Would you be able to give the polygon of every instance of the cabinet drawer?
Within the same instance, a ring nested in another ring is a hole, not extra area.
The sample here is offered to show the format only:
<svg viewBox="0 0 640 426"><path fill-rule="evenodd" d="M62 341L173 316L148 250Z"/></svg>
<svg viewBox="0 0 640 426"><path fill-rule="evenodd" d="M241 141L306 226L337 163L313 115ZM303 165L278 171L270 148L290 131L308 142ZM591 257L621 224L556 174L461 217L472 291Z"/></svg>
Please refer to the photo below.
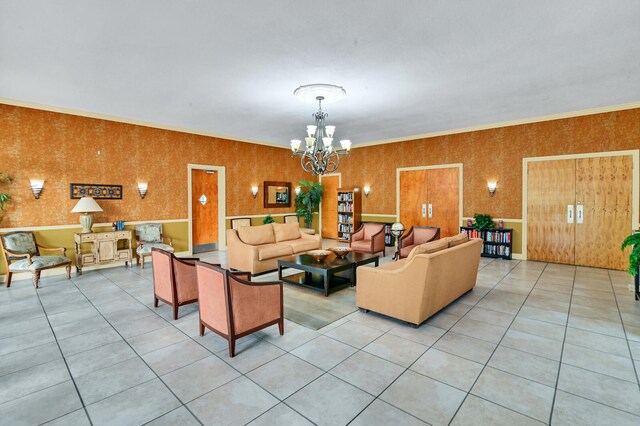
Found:
<svg viewBox="0 0 640 426"><path fill-rule="evenodd" d="M94 254L83 254L82 257L82 264L85 265L94 264L96 263L96 259Z"/></svg>
<svg viewBox="0 0 640 426"><path fill-rule="evenodd" d="M131 256L130 255L130 251L128 250L120 250L119 252L118 250L117 259L120 260L130 260Z"/></svg>
<svg viewBox="0 0 640 426"><path fill-rule="evenodd" d="M122 232L116 232L116 238L130 238L130 232L126 231L127 232Z"/></svg>
<svg viewBox="0 0 640 426"><path fill-rule="evenodd" d="M86 233L88 234L80 234L80 241L83 242L95 241L96 239L96 234L90 233Z"/></svg>
<svg viewBox="0 0 640 426"><path fill-rule="evenodd" d="M99 233L98 235L98 239L102 240L106 240L108 239L113 240L114 238L114 233L112 232L105 232L103 233Z"/></svg>

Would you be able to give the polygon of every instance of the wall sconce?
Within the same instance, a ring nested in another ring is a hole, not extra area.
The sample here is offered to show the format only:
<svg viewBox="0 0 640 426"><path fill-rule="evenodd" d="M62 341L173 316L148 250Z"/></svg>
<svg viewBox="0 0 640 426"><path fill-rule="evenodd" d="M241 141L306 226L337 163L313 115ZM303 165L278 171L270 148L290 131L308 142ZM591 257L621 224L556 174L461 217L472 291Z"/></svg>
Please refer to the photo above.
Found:
<svg viewBox="0 0 640 426"><path fill-rule="evenodd" d="M300 186L296 186L295 189L295 193L297 197L299 195L301 191L301 187Z"/></svg>
<svg viewBox="0 0 640 426"><path fill-rule="evenodd" d="M147 192L148 186L148 184L146 183L138 183L138 188L141 199L144 199Z"/></svg>
<svg viewBox="0 0 640 426"><path fill-rule="evenodd" d="M251 188L251 192L253 196L254 200L255 199L258 193L258 186L252 186Z"/></svg>
<svg viewBox="0 0 640 426"><path fill-rule="evenodd" d="M35 198L35 199L39 199L44 184L44 180L42 180L30 179L30 186L32 191Z"/></svg>
<svg viewBox="0 0 640 426"><path fill-rule="evenodd" d="M496 190L496 187L497 183L495 182L488 182L487 185L490 196L492 198Z"/></svg>
<svg viewBox="0 0 640 426"><path fill-rule="evenodd" d="M363 191L366 198L368 198L369 193L370 191L370 187L369 185L365 185L363 188Z"/></svg>

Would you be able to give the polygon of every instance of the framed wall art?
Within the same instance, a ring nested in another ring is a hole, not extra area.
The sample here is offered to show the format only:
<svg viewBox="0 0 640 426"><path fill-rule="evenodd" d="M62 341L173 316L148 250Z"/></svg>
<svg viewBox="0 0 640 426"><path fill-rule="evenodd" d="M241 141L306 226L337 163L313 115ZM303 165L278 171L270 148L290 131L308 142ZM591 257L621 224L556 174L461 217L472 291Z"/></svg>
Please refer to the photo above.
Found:
<svg viewBox="0 0 640 426"><path fill-rule="evenodd" d="M71 199L79 199L83 197L89 196L95 199L110 200L118 200L122 199L122 185L98 184L90 184L70 183L70 195Z"/></svg>

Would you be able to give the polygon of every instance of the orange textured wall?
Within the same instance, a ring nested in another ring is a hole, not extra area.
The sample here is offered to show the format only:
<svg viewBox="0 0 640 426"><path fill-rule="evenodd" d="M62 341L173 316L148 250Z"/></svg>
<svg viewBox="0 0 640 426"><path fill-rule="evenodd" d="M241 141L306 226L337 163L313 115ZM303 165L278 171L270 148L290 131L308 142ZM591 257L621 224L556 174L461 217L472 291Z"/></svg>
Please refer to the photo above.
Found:
<svg viewBox="0 0 640 426"><path fill-rule="evenodd" d="M0 227L16 227L73 224L78 223L78 215L70 212L77 200L70 200L69 183L119 184L123 186L123 200L99 200L105 212L95 215L95 222L156 220L186 218L188 214L187 199L188 163L222 166L226 166L226 216L293 212L293 208L263 208L262 193L255 200L250 192L251 185L257 185L262 192L262 181L290 181L294 184L300 180L310 178L291 157L290 150L109 121L0 104L0 171L11 175L14 179L13 184L0 186L0 192L10 192L13 200ZM45 179L44 189L39 200L35 200L29 186L30 179ZM136 186L139 181L148 181L149 188L145 199L140 199Z"/></svg>
<svg viewBox="0 0 640 426"><path fill-rule="evenodd" d="M354 149L349 157L341 162L342 184L346 187L371 185L371 192L368 198L363 198L363 213L374 214L396 214L396 168L457 163L463 163L463 216L468 217L478 213L487 213L497 218L522 218L522 158L530 157L626 150L636 150L640 148L640 109L621 111L478 131ZM487 180L496 180L498 184L495 196L490 198L487 189Z"/></svg>

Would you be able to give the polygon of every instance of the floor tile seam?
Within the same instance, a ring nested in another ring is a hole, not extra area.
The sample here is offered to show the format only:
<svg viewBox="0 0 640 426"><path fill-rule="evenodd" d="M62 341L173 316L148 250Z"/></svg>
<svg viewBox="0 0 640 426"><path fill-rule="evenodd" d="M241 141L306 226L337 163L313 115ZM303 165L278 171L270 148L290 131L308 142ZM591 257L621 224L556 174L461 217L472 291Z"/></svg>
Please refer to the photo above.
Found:
<svg viewBox="0 0 640 426"><path fill-rule="evenodd" d="M23 371L28 369L46 364L50 362L52 362L63 357L60 353L60 358L52 359L48 359L48 360L31 365L29 367L21 368L17 370L6 373L0 373L0 379L5 376ZM54 342L50 342L38 346L43 346L47 344L56 343ZM2 356L0 356L1 360ZM15 351L18 352L20 351Z"/></svg>
<svg viewBox="0 0 640 426"><path fill-rule="evenodd" d="M550 423L542 421L527 414L522 413L518 411L494 401L491 400L486 397L472 393L470 390L469 394L475 397L483 400L490 403L498 406L513 413L526 417L539 423L549 425Z"/></svg>
<svg viewBox="0 0 640 426"><path fill-rule="evenodd" d="M7 336L0 338L0 343L5 339L15 338L21 336L22 336L35 332L39 331L39 329L35 329L37 330L33 330L25 332L21 332L17 334L13 335ZM4 356L5 355L0 355L0 357Z"/></svg>
<svg viewBox="0 0 640 426"><path fill-rule="evenodd" d="M556 376L555 384L554 389L552 401L548 424L552 424L553 417L555 406L556 399L558 391L558 385L560 376L562 369L563 359L565 346L566 342L567 330L569 326L569 321L570 313L574 295L575 281L578 269L576 268L573 275L573 282L571 294L569 301L569 308L567 314L567 320L565 328L564 337L562 344L560 353L559 366Z"/></svg>
<svg viewBox="0 0 640 426"><path fill-rule="evenodd" d="M633 352L632 352L628 334L622 318L622 315L620 311L620 305L618 300L618 296L614 293L614 297L620 318L623 323L623 330L628 349L632 364L636 377L636 382L640 388L640 379L638 373L638 366L636 366L636 362L633 356ZM609 279L610 283L613 287L613 285L611 277L611 273L609 271L607 272Z"/></svg>
<svg viewBox="0 0 640 426"><path fill-rule="evenodd" d="M448 386L460 391L466 394L470 393L471 389L467 390L459 387L458 386L444 381L438 378L433 377L412 368L415 363L406 369L412 372L444 385ZM483 366L483 364L463 358L464 359L478 364ZM456 356L458 355L448 354L451 355Z"/></svg>
<svg viewBox="0 0 640 426"><path fill-rule="evenodd" d="M585 332L589 332L601 336L628 341L627 337L622 337L615 335L603 333L598 331L594 331L593 329L589 329L577 327L569 325L568 324L566 328L571 328L569 329L576 330ZM579 346L581 345L576 345L573 343L568 343L575 346ZM601 351L597 349L593 349L602 352L607 352L605 351Z"/></svg>
<svg viewBox="0 0 640 426"><path fill-rule="evenodd" d="M164 413L150 420L142 425L142 426L146 426L168 414L181 408L184 408L191 413L185 405L186 404L183 404L178 407L177 407L166 413ZM200 419L192 415L195 420L201 425L204 426L204 423L201 422ZM47 425L43 425L41 426L45 426Z"/></svg>
<svg viewBox="0 0 640 426"><path fill-rule="evenodd" d="M183 403L174 392L151 367L140 355L130 344L120 333L119 331L115 329L104 315L100 311L100 314L111 326L118 335L141 360L151 371L155 376L167 389L173 396L178 402ZM85 412L91 424L93 424L90 416L86 406L80 395L77 385L74 380L74 385L81 399L82 404L85 409ZM188 407L185 407L191 414L195 416ZM83 294L85 293L79 288L78 288ZM179 328L178 331L183 332ZM187 338L191 338L188 335ZM72 373L69 371L70 375ZM64 359L64 353L63 356ZM65 361L66 364L66 358ZM110 342L113 343L115 342ZM68 364L67 367L68 369Z"/></svg>
<svg viewBox="0 0 640 426"><path fill-rule="evenodd" d="M73 385L82 407L89 421L90 425L94 425L90 418L83 398L79 391L79 389L71 371L64 353L61 347L54 329L50 321L48 316L46 316L47 322L51 331L53 334L54 340L62 357L62 359L66 368L71 381ZM43 304L37 292L36 294L41 305Z"/></svg>
<svg viewBox="0 0 640 426"><path fill-rule="evenodd" d="M487 364L487 367L506 373L516 376L541 385L547 387L551 389L555 389L555 385L550 385L529 377L527 377L521 374L506 370L506 369L502 368L498 365L491 365ZM560 368L560 365L558 365L558 368Z"/></svg>
<svg viewBox="0 0 640 426"><path fill-rule="evenodd" d="M115 396L123 393L129 390L138 386L146 384L156 379L156 377L154 377L149 379L128 387L117 392L106 396L94 401L87 405L87 408L99 403L105 400Z"/></svg>
<svg viewBox="0 0 640 426"><path fill-rule="evenodd" d="M529 296L527 296L513 318L508 327L506 332L504 333L499 342L495 344L495 346L480 372L470 387L467 394L460 405L457 409L452 419L455 417L466 400L473 390L478 381L484 372L487 368L489 362L504 339L507 333L511 328L517 317L524 306L524 304ZM539 276L542 276L548 265L547 263ZM530 417L525 414L513 409L510 411L515 411L525 416ZM529 293L530 295L534 288L532 288ZM551 410L553 410L553 404Z"/></svg>
<svg viewBox="0 0 640 426"><path fill-rule="evenodd" d="M29 396L33 394L56 386L66 382L72 381L71 374L69 376L60 381L37 389L24 394L17 397L13 397L4 401L0 402L0 408L4 405ZM52 362L54 361L49 361ZM23 371L25 370L20 370Z"/></svg>
<svg viewBox="0 0 640 426"><path fill-rule="evenodd" d="M610 321L612 320L601 319L589 317L583 315L577 314L573 314L569 313L569 318L571 318L571 316L576 317L578 317L582 319L598 321L619 325L623 328L623 323L621 319L620 322Z"/></svg>
<svg viewBox="0 0 640 426"><path fill-rule="evenodd" d="M640 414L633 413L625 409L618 408L610 405L601 401L581 395L575 393L564 389L558 388L559 391L563 392L582 399L592 402L605 407L631 415L634 417L638 418L639 423L640 425Z"/></svg>
<svg viewBox="0 0 640 426"><path fill-rule="evenodd" d="M612 376L608 374L592 370L588 368L571 364L565 362L564 364L576 369L582 370L582 371L591 373L603 376L616 380L621 381L632 384L632 385L636 385L637 384L628 380L622 379L618 377ZM559 389L564 391L566 392L571 393L573 392L571 392L563 389ZM635 415L640 416L640 413Z"/></svg>
<svg viewBox="0 0 640 426"><path fill-rule="evenodd" d="M547 356L541 355L537 353L530 352L524 349L515 347L505 343L501 342L498 346L501 346L512 350L516 350L523 353L536 356L538 357L558 363L561 361L558 359L551 358ZM536 337L540 337L541 336L537 336L533 335Z"/></svg>
<svg viewBox="0 0 640 426"><path fill-rule="evenodd" d="M536 334L535 333L519 329L509 327L509 330L517 331L517 332L529 335L531 336L543 338L556 341L557 342L563 342L565 338L561 339L544 335ZM555 324L566 329L564 331L566 335L566 330L567 326L562 326L558 324ZM552 323L548 323L546 324L550 324ZM535 319L530 319L533 320Z"/></svg>
<svg viewBox="0 0 640 426"><path fill-rule="evenodd" d="M91 333L109 328L114 328L111 324L107 322L107 325L103 326L99 328L74 335L60 339L60 341L62 341L82 336L84 336Z"/></svg>

